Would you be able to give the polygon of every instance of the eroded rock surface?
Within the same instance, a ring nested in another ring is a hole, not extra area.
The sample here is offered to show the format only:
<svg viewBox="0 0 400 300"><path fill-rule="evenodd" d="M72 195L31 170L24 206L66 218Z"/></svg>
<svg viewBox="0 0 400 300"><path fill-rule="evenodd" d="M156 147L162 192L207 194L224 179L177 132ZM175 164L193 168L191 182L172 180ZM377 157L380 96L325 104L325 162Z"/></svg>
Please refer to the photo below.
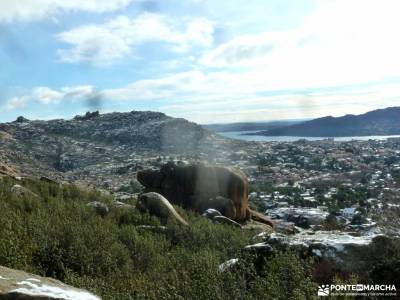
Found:
<svg viewBox="0 0 400 300"><path fill-rule="evenodd" d="M48 300L52 299L65 300L101 300L100 298L84 290L72 287L54 279L41 277L21 271L15 270L0 266L0 299L9 300Z"/></svg>
<svg viewBox="0 0 400 300"><path fill-rule="evenodd" d="M161 195L157 193L153 192L149 192L141 195L138 200L136 208L140 211L144 212L147 211L152 215L156 216L162 220L160 221L166 222L169 218L173 218L179 223L186 226L188 225L187 221L182 218L167 199Z"/></svg>
<svg viewBox="0 0 400 300"><path fill-rule="evenodd" d="M310 255L334 262L337 265L345 270L357 260L359 264L365 263L365 261L358 261L363 259L365 253L368 253L368 249L376 238L383 236L379 234L374 234L362 235L353 233L337 231L318 231L316 232L309 230L292 235L286 235L278 233L267 234L261 234L255 237L264 241L246 246L246 249L255 251L268 249L268 252L277 251L293 250L305 255Z"/></svg>
<svg viewBox="0 0 400 300"><path fill-rule="evenodd" d="M137 179L143 185L150 191L155 191L161 194L174 204L182 205L185 208L194 210L200 213L209 208L215 208L227 217L239 222L245 221L247 217L248 199L248 183L247 176L239 170L227 167L201 164L181 164L164 164L159 170L145 170L138 172Z"/></svg>

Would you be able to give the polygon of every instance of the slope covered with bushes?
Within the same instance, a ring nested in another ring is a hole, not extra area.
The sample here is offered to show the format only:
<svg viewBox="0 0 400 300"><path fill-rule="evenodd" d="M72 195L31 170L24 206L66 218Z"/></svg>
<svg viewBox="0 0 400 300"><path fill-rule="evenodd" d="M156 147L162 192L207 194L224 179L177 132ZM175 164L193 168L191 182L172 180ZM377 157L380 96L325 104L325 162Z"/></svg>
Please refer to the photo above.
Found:
<svg viewBox="0 0 400 300"><path fill-rule="evenodd" d="M170 222L165 230L153 231L140 228L139 225L159 225L159 221L151 216L142 214L128 207L113 208L106 216L85 204L92 201L111 203L112 199L95 191L82 190L73 185L60 185L28 179L17 182L6 176L0 180L0 265L24 270L44 276L54 277L74 286L85 288L106 299L304 299L316 297L316 285L311 278L311 263L307 260L303 260L292 253L279 253L268 258L257 257L243 250L245 245L249 244L254 233L223 225L210 224L207 219L178 209L191 225L186 228ZM240 258L238 265L223 272L219 271L218 265L232 258ZM17 184L27 188L30 193L17 193L12 187ZM136 201L132 198L131 205Z"/></svg>

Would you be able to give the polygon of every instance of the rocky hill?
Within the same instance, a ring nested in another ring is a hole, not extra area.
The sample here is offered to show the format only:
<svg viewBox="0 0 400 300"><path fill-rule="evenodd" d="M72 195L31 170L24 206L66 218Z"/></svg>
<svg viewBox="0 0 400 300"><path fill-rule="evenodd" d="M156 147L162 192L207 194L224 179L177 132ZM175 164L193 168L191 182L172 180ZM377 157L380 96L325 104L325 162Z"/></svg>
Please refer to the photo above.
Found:
<svg viewBox="0 0 400 300"><path fill-rule="evenodd" d="M71 120L30 121L20 116L15 122L0 125L0 130L9 134L16 139L28 143L40 139L44 142L56 142L58 138L68 138L76 140L88 141L105 144L132 146L143 149L153 149L161 151L196 151L200 146L200 144L209 141L212 137L211 133L194 123L189 122L183 119L178 119L167 116L162 113L133 111L129 113L113 113L101 115L97 112L87 114L83 116L77 116Z"/></svg>
<svg viewBox="0 0 400 300"><path fill-rule="evenodd" d="M393 107L389 108L376 110L360 115L344 115L346 116L336 118L331 116L320 118L294 125L257 132L256 135L275 136L294 136L317 137L329 137L352 136L389 135L396 135L400 134L400 107Z"/></svg>
<svg viewBox="0 0 400 300"><path fill-rule="evenodd" d="M220 154L232 148L235 142L222 137L184 119L172 118L162 113L145 111L134 111L126 113L117 113L101 114L94 112L68 120L59 119L46 121L38 120L29 120L21 116L14 122L0 124L0 161L13 168L20 174L39 176L43 175L63 179L67 178L74 181L93 175L93 180L104 183L102 176L110 178L111 174L119 175L128 173L149 160L164 156L177 158L181 156L195 158L207 158ZM122 181L128 180L128 176L124 176Z"/></svg>

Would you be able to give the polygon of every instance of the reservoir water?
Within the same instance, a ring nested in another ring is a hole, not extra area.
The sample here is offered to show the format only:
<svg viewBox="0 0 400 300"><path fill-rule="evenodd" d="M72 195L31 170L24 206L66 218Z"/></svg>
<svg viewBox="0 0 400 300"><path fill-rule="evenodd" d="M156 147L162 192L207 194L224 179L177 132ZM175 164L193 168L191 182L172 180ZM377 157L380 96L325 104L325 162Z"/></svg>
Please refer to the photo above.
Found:
<svg viewBox="0 0 400 300"><path fill-rule="evenodd" d="M245 135L248 133L254 133L258 131L234 131L232 132L219 132L219 134L229 138L242 140L249 141L263 141L270 142L274 141L281 142L292 142L304 139L306 140L313 141L322 140L330 137L305 137L283 136L272 136L250 135ZM341 137L334 137L333 139L336 141L341 141L345 142L346 141L359 140L363 141L372 140L385 140L389 138L400 138L400 135L394 135L390 136L363 136Z"/></svg>

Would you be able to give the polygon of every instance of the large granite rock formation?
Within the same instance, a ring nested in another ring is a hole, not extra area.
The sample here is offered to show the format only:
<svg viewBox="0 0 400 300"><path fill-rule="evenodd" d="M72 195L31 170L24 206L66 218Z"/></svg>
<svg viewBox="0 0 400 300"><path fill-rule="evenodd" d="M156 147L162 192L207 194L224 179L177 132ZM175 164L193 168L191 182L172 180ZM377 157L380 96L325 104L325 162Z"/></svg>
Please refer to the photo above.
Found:
<svg viewBox="0 0 400 300"><path fill-rule="evenodd" d="M226 217L238 222L245 222L254 216L259 221L267 224L273 226L272 222L266 217L251 211L248 206L248 180L246 175L242 171L230 167L201 164L181 164L167 163L158 170L149 169L138 172L137 178L140 183L149 191L160 193L172 203L202 213L210 208L218 210Z"/></svg>
<svg viewBox="0 0 400 300"><path fill-rule="evenodd" d="M171 202L182 206L188 209L192 209L201 213L208 208L214 208L219 210L224 214L220 206L222 201L220 196L224 197L224 201L229 203L225 203L224 207L231 206L231 209L225 209L225 216L238 221L245 221L248 217L248 184L246 175L242 172L236 169L220 166L214 166L201 164L183 165L168 163L159 170L148 170L140 171L137 176L139 182L146 187L147 190L158 192L166 197Z"/></svg>
<svg viewBox="0 0 400 300"><path fill-rule="evenodd" d="M15 270L0 266L0 299L9 300L48 300L52 299L65 300L101 300L100 298L84 290L75 288L58 281L51 278L46 278L31 274L21 271Z"/></svg>

